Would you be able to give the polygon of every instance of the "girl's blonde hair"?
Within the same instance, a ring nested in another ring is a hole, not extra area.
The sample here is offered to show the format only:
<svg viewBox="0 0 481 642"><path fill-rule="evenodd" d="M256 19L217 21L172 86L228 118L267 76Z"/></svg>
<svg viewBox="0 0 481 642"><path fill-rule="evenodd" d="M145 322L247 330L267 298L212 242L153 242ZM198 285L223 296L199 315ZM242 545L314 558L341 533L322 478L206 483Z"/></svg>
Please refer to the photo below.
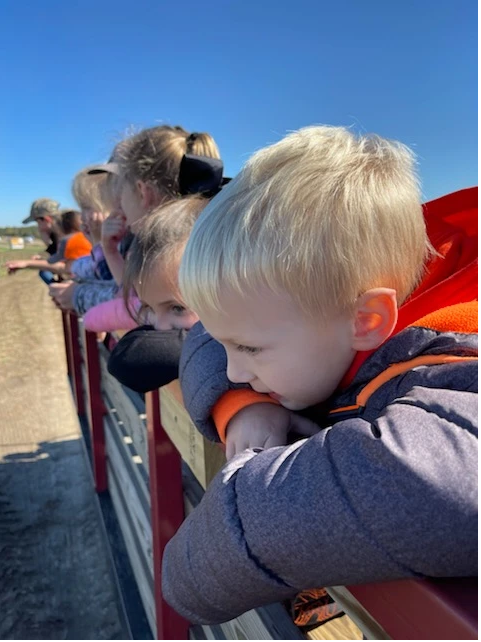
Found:
<svg viewBox="0 0 481 642"><path fill-rule="evenodd" d="M189 133L180 126L173 126L163 125L144 130L125 140L119 150L119 162L122 178L133 184L137 179L154 184L162 194L170 198L177 198L179 194L179 172L182 159L185 154L190 154L220 159L220 152L212 136L207 133Z"/></svg>
<svg viewBox="0 0 481 642"><path fill-rule="evenodd" d="M149 271L158 266L160 261L165 266L170 262L178 260L179 255L189 236L195 222L209 200L197 195L178 199L162 205L155 209L149 216L143 219L136 232L125 261L123 277L123 294L126 307L135 320L139 322L142 315L142 310L135 315L130 308L129 300L133 292L149 275ZM177 275L170 273L166 269L166 276L173 279L171 285L177 289Z"/></svg>
<svg viewBox="0 0 481 642"><path fill-rule="evenodd" d="M108 213L115 208L116 194L117 187L116 182L117 177L109 173L88 174L91 167L87 167L78 172L73 180L72 187L72 193L78 205L82 209L92 209L99 212Z"/></svg>
<svg viewBox="0 0 481 642"><path fill-rule="evenodd" d="M202 214L195 226L184 253L179 276L180 288L185 302L202 317L202 311L221 310L220 293L226 287L243 296L254 288L265 286L276 292L287 292L304 313L324 320L351 309L360 295L368 289L379 286L396 289L399 305L407 298L419 282L431 247L427 238L413 153L405 145L376 136L358 136L343 127L313 126L294 132L279 142L256 153L241 172L213 201Z"/></svg>

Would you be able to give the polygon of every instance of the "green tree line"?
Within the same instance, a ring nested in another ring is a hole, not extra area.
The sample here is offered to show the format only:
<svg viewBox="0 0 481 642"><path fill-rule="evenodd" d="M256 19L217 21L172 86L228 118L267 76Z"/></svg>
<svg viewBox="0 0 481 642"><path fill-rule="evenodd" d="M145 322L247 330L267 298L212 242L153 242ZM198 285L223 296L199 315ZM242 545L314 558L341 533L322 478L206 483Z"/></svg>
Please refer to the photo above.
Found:
<svg viewBox="0 0 481 642"><path fill-rule="evenodd" d="M16 227L14 226L0 227L0 236L14 236L23 237L32 236L36 238L40 238L40 237L37 225L28 226Z"/></svg>

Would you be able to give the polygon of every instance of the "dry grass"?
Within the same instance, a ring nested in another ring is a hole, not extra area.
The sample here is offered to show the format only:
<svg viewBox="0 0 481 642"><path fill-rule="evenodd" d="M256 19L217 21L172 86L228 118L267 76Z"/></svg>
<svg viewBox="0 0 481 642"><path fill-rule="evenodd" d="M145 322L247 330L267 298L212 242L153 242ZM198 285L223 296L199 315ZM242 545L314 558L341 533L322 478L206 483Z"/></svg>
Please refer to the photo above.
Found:
<svg viewBox="0 0 481 642"><path fill-rule="evenodd" d="M47 254L43 252L45 246L43 243L39 242L26 246L24 250L11 250L8 244L3 241L0 241L0 278L7 275L7 271L5 267L5 262L12 260L25 260L29 259L36 254L40 254L46 258Z"/></svg>

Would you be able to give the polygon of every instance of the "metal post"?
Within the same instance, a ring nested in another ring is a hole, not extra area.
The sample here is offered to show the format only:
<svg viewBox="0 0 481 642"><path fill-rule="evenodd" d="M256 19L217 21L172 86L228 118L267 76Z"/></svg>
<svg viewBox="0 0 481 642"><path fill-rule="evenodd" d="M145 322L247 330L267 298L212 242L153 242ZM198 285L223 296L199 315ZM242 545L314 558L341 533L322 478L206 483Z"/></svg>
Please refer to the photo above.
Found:
<svg viewBox="0 0 481 642"><path fill-rule="evenodd" d="M106 457L105 437L104 430L104 416L106 412L102 397L101 388L101 377L98 346L96 334L85 330L86 362L88 386L88 400L89 422L91 440L92 462L95 484L95 488L98 493L105 491L108 487Z"/></svg>
<svg viewBox="0 0 481 642"><path fill-rule="evenodd" d="M162 640L172 639L177 640L188 640L189 623L172 609L163 599L161 584L161 566L163 553L166 545L182 523L184 516L181 464L181 457L164 430L161 423L159 391L157 390L146 394L146 404L148 435L151 508L151 515L153 538L154 588L155 592L157 639Z"/></svg>
<svg viewBox="0 0 481 642"><path fill-rule="evenodd" d="M78 415L83 415L85 411L84 395L82 379L82 373L81 369L82 365L82 358L79 341L79 334L78 319L76 314L71 311L69 315L70 329L70 341L72 364L72 375L74 386L74 392Z"/></svg>
<svg viewBox="0 0 481 642"><path fill-rule="evenodd" d="M70 333L69 316L68 312L62 310L62 320L64 337L65 349L66 351L67 369L68 376L71 376L72 372L71 354L70 345Z"/></svg>

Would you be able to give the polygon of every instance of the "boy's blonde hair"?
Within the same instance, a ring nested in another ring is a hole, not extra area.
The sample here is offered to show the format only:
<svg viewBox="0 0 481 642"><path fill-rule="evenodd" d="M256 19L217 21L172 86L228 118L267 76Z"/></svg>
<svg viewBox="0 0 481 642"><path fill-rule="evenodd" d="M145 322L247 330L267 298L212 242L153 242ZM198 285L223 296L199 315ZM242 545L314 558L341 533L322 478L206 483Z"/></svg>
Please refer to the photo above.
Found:
<svg viewBox="0 0 481 642"><path fill-rule="evenodd" d="M110 173L89 174L90 166L79 171L73 179L72 188L72 194L81 210L92 209L99 212L108 213L114 209L115 205L117 187L116 182L117 177Z"/></svg>
<svg viewBox="0 0 481 642"><path fill-rule="evenodd" d="M124 266L123 281L123 291L126 308L132 313L129 306L129 299L133 290L149 276L149 271L158 266L160 261L164 267L177 260L179 255L188 239L195 222L210 200L197 195L178 199L162 205L155 209L149 216L142 219L128 252ZM177 289L177 274L168 274L166 269L166 277L172 278L171 286ZM134 319L139 321L139 314Z"/></svg>
<svg viewBox="0 0 481 642"><path fill-rule="evenodd" d="M172 126L164 125L145 129L125 140L119 151L119 162L122 178L132 183L139 179L154 184L162 194L170 198L175 198L179 196L179 175L182 158L186 154L220 159L220 152L212 136L207 133L189 133L180 126Z"/></svg>
<svg viewBox="0 0 481 642"><path fill-rule="evenodd" d="M223 288L233 289L241 297L250 290L265 286L275 292L287 292L306 314L326 320L336 314L350 310L363 291L379 286L395 288L399 304L407 298L421 278L426 257L430 250L420 200L420 189L414 166L414 154L404 145L375 136L358 136L343 127L313 126L294 132L279 142L256 153L240 173L209 205L196 223L184 253L179 278L182 295L188 305L202 316L202 311L221 310L220 293Z"/></svg>

